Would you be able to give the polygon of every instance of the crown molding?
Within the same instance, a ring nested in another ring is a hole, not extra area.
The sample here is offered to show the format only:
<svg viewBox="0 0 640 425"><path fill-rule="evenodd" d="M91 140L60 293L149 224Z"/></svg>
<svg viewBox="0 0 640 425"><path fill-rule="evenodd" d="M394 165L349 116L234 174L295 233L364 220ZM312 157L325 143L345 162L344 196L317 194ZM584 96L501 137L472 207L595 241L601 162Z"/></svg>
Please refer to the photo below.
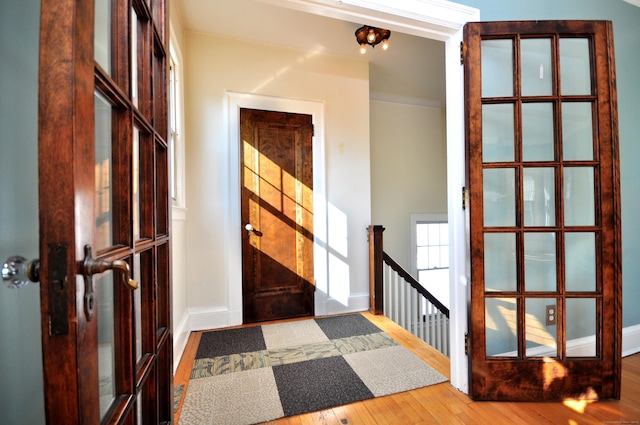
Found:
<svg viewBox="0 0 640 425"><path fill-rule="evenodd" d="M263 0L263 2L324 16L354 22L366 22L371 25L384 27L391 30L442 41L446 41L451 35L456 33L466 22L479 20L479 10L471 7L444 0L395 0L391 6L387 0Z"/></svg>

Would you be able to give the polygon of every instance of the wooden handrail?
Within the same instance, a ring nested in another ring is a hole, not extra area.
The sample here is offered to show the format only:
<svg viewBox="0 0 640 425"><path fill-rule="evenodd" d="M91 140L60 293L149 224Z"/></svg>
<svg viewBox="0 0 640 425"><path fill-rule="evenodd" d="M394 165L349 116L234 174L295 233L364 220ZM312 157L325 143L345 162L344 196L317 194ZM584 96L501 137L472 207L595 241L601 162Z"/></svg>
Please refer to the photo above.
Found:
<svg viewBox="0 0 640 425"><path fill-rule="evenodd" d="M385 229L380 225L370 225L368 229L369 253L369 270L370 292L370 312L376 315L384 314L383 307L384 303L383 286L384 281L383 272L383 263L385 262L431 303L449 318L449 310L436 298L428 291L412 276L388 255L383 251L383 242L382 233Z"/></svg>
<svg viewBox="0 0 640 425"><path fill-rule="evenodd" d="M387 263L394 271L404 279L416 290L423 296L432 304L449 318L449 309L446 307L417 281L416 279L405 270L387 254L388 253L383 252L383 261Z"/></svg>

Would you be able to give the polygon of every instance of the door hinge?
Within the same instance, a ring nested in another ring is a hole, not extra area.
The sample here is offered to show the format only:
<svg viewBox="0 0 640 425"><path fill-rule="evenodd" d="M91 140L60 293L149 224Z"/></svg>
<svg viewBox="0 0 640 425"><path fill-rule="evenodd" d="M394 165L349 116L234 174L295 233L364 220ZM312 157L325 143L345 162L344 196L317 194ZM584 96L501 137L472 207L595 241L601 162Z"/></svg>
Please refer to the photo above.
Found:
<svg viewBox="0 0 640 425"><path fill-rule="evenodd" d="M466 46L463 40L460 43L460 64L463 65L464 63L464 58L466 50Z"/></svg>
<svg viewBox="0 0 640 425"><path fill-rule="evenodd" d="M462 209L465 210L467 206L468 202L468 198L469 198L468 194L468 190L466 187L462 187Z"/></svg>
<svg viewBox="0 0 640 425"><path fill-rule="evenodd" d="M311 127L312 133L312 137L316 136L315 135L315 125L312 124Z"/></svg>
<svg viewBox="0 0 640 425"><path fill-rule="evenodd" d="M468 331L466 334L465 332L464 338L465 344L464 342L465 348L465 355L469 355L470 353L470 341Z"/></svg>

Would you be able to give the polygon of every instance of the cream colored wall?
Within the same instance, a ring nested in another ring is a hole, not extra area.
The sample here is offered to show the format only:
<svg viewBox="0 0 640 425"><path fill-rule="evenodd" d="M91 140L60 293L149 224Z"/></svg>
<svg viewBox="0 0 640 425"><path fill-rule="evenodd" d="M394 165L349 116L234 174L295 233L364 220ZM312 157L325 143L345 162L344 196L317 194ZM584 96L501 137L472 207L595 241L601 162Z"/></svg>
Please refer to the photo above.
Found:
<svg viewBox="0 0 640 425"><path fill-rule="evenodd" d="M383 235L384 250L407 271L411 271L410 220L410 213L447 213L447 166L445 120L444 108L420 106L378 101L371 101L371 115L372 223L385 227Z"/></svg>
<svg viewBox="0 0 640 425"><path fill-rule="evenodd" d="M316 292L316 314L330 314L368 309L368 249L365 229L370 223L370 174L368 105L369 99L368 62L326 55L316 52L294 50L187 32L185 36L186 131L187 243L187 265L188 303L192 330L237 324L241 314L234 299L241 286L233 271L238 269L241 259L236 249L243 229L228 229L230 222L239 222L238 216L229 217L240 209L238 205L228 205L236 188L231 183L238 177L230 174L238 165L232 165L235 140L230 140L229 115L238 112L228 110L229 92L278 98L316 101L324 104L324 151L326 170L313 170L324 175L327 207L341 212L346 219L346 233L334 237L347 238L347 252L332 252L330 266L322 272L329 276L329 288L349 295L348 299L337 301ZM329 233L341 227L329 226Z"/></svg>

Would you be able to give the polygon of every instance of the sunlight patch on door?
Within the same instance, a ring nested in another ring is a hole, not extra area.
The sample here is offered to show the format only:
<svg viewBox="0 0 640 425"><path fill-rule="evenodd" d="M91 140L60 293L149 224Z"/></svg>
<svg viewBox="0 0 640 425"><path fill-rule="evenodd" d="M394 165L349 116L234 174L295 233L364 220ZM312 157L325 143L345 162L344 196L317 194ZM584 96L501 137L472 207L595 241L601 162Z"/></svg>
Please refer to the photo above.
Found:
<svg viewBox="0 0 640 425"><path fill-rule="evenodd" d="M244 187L253 193L276 210L285 214L285 216L308 231L313 232L313 190L280 167L273 161L260 152L247 142L243 140L244 152Z"/></svg>
<svg viewBox="0 0 640 425"><path fill-rule="evenodd" d="M274 215L264 208L260 208L254 200L250 200L249 205L251 221L255 223L254 227L260 230L262 237L252 233L250 237L250 244L308 282L313 283L313 269L312 264L304 264L302 252L306 250L312 249L313 241L292 227L290 223L286 223L282 220ZM287 255L291 250L282 250L283 243L285 244L289 243L295 245L295 251L299 255Z"/></svg>
<svg viewBox="0 0 640 425"><path fill-rule="evenodd" d="M548 358L544 358L543 364L544 390L548 390L550 388L554 381L559 379L562 380L568 376L568 372L566 367L562 364L554 359Z"/></svg>
<svg viewBox="0 0 640 425"><path fill-rule="evenodd" d="M253 193L248 205L250 223L259 233L254 232L250 234L250 244L307 282L314 284L313 263L304 260L313 249L313 191L247 142L243 140L244 154L244 187Z"/></svg>
<svg viewBox="0 0 640 425"><path fill-rule="evenodd" d="M249 203L249 219L253 227L263 235L250 234L250 244L308 282L313 283L317 288L344 306L348 306L351 294L350 269L346 261L348 256L348 219L345 213L319 196L312 188L305 184L246 141L243 141L243 187L251 192ZM303 259L309 250L313 250L314 263L305 264ZM282 249L285 244L295 247L296 256L287 254L288 250ZM318 225L318 233L314 232L314 220ZM319 211L319 217L314 217L314 209Z"/></svg>

